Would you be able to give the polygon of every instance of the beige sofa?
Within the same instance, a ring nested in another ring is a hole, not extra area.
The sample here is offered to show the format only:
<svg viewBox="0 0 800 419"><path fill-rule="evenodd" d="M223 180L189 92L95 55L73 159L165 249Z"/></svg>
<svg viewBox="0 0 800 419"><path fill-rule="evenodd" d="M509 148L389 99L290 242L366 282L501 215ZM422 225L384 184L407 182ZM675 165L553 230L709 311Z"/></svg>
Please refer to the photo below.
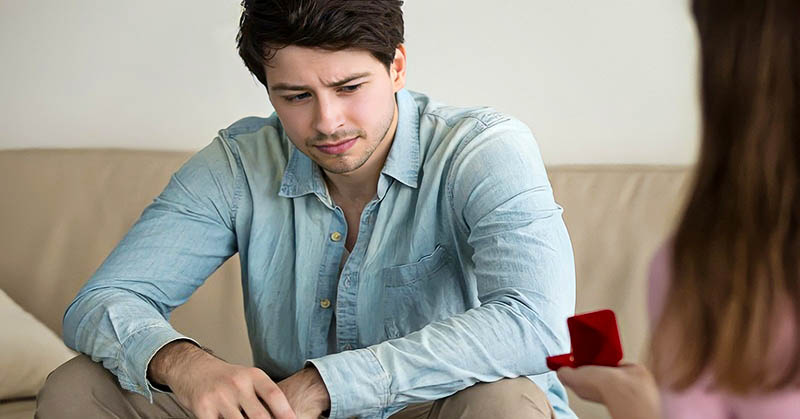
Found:
<svg viewBox="0 0 800 419"><path fill-rule="evenodd" d="M20 306L12 309L10 299L0 299L0 388L0 398L14 398L0 403L0 418L31 418L36 403L31 399L47 372L71 356L54 336L60 335L62 314L74 295L163 186L190 153L179 152L81 149L77 150L0 150L0 288ZM577 274L578 312L610 307L617 312L626 359L640 359L647 337L645 302L646 270L651 254L668 233L680 207L689 179L688 168L651 166L586 166L548 168L557 201L566 209L564 215L574 246ZM226 263L185 305L176 310L171 320L177 329L205 344L230 361L248 364L251 360L243 316L237 258ZM574 395L570 403L582 418L607 418L604 407L580 401ZM46 327L36 329L36 318Z"/></svg>

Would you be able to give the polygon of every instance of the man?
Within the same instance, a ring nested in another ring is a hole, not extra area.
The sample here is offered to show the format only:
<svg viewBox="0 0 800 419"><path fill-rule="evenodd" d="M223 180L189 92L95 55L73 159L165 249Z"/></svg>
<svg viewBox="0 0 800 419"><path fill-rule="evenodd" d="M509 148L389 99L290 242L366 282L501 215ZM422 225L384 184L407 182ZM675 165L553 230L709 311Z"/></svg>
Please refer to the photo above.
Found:
<svg viewBox="0 0 800 419"><path fill-rule="evenodd" d="M114 373L121 387L108 385L110 375L84 355L57 369L40 395L39 415L89 417L103 414L157 416L313 418L320 417L538 417L571 416L562 386L545 365L545 356L568 351L565 323L574 306L574 270L570 242L532 134L523 124L489 109L460 109L436 104L425 96L404 90L406 65L401 4L399 0L245 0L237 46L245 63L266 89L276 112L270 118L247 118L236 122L185 164L77 296L64 317L65 342ZM176 332L166 320L170 311L185 302L214 270L238 250L242 267L246 317L256 368L233 365L213 356L192 339ZM74 395L78 376L89 389ZM114 394L97 397L99 390Z"/></svg>

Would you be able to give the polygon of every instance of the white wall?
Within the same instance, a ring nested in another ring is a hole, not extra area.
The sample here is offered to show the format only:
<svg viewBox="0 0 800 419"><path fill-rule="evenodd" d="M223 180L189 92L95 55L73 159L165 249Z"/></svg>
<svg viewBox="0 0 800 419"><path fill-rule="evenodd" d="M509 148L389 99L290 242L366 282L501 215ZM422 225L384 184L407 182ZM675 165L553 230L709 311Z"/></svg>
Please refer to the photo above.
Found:
<svg viewBox="0 0 800 419"><path fill-rule="evenodd" d="M460 105L490 105L521 119L533 127L547 163L690 163L694 160L698 129L698 107L696 101L696 39L684 0L428 0L406 0L405 13L409 68L408 88L431 94L438 101ZM240 11L238 0L144 0L129 2L106 0L50 0L28 1L0 0L0 148L41 147L113 147L175 149L197 149L208 143L218 130L245 115L265 115L273 111L262 88L247 72L236 53L234 40Z"/></svg>

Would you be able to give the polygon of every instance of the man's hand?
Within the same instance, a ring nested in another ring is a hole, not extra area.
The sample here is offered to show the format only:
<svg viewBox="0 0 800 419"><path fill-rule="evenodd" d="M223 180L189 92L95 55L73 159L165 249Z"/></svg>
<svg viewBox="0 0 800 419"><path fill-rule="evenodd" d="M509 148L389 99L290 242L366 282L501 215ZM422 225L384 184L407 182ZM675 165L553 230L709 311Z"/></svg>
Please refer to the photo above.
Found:
<svg viewBox="0 0 800 419"><path fill-rule="evenodd" d="M292 419L296 417L286 397L278 386L262 370L228 363L210 354L188 341L176 341L167 345L156 353L148 367L148 377L156 383L169 386L180 403L190 409L198 419L216 419L220 417L227 419L259 418Z"/></svg>
<svg viewBox="0 0 800 419"><path fill-rule="evenodd" d="M582 398L604 404L613 418L658 418L660 414L659 409L659 399L657 386L650 372L644 367L638 364L623 364L617 367L593 366L584 366L576 368L563 367L558 369L557 375L562 382Z"/></svg>
<svg viewBox="0 0 800 419"><path fill-rule="evenodd" d="M298 419L317 419L322 413L330 408L330 398L325 384L316 368L312 367L308 367L301 370L293 375L278 383L278 387L282 390L292 408L296 413Z"/></svg>

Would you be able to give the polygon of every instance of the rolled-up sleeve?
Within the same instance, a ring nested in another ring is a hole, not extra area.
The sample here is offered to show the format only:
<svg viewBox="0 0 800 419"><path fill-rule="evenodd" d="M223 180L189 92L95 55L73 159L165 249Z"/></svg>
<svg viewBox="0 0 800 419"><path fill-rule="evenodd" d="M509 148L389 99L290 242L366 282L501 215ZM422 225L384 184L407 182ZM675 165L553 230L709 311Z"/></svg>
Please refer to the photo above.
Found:
<svg viewBox="0 0 800 419"><path fill-rule="evenodd" d="M167 343L180 339L192 340L173 329L168 320L172 310L187 301L191 294L226 260L236 252L235 220L237 199L241 182L240 166L234 148L222 135L195 155L174 174L161 194L144 211L139 219L80 291L65 313L63 322L64 340L69 347L86 354L116 375L122 387L152 399L151 389L146 377L147 367L153 355Z"/></svg>

